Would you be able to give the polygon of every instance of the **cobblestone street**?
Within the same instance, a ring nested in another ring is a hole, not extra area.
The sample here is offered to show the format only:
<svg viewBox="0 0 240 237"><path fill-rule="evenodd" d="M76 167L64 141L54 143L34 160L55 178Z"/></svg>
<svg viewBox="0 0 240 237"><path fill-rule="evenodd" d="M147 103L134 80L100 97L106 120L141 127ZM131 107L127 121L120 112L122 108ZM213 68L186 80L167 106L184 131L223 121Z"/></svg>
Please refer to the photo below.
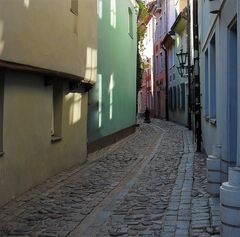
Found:
<svg viewBox="0 0 240 237"><path fill-rule="evenodd" d="M219 227L220 223L219 212L219 199L211 197L206 193L206 155L193 153L195 149L193 143L192 132L183 127L176 124L158 120L154 120L150 125L141 123L134 134L111 146L91 155L84 165L67 170L39 185L0 209L0 236L37 236L41 237L52 236L91 237L98 236L153 236L172 237L176 236L183 237L191 236L198 237L219 236Z"/></svg>

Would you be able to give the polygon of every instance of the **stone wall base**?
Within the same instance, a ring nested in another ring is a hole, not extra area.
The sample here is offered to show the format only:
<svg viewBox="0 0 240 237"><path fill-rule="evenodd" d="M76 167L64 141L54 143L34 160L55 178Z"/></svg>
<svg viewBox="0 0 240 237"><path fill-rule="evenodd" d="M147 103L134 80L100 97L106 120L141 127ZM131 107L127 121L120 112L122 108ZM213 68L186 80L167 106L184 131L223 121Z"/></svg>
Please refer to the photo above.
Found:
<svg viewBox="0 0 240 237"><path fill-rule="evenodd" d="M222 237L239 237L240 235L240 168L235 167L231 167L230 169L229 167L229 181L222 184L220 191L221 215L222 229Z"/></svg>

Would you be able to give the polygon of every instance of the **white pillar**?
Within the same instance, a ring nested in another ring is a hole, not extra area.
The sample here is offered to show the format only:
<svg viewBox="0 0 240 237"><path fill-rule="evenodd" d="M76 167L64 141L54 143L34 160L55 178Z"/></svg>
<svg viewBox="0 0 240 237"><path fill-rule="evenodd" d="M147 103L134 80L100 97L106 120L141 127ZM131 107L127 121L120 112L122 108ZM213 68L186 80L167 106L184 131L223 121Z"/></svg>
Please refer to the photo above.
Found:
<svg viewBox="0 0 240 237"><path fill-rule="evenodd" d="M239 237L240 235L240 168L236 167L230 167L229 170L229 181L222 184L220 191L221 213L222 232L221 235L223 237Z"/></svg>
<svg viewBox="0 0 240 237"><path fill-rule="evenodd" d="M221 145L215 145L217 146L213 146L213 154L208 156L207 161L207 181L208 179L207 189L208 193L214 196L219 196L219 192L221 183L221 171L220 173L221 167Z"/></svg>

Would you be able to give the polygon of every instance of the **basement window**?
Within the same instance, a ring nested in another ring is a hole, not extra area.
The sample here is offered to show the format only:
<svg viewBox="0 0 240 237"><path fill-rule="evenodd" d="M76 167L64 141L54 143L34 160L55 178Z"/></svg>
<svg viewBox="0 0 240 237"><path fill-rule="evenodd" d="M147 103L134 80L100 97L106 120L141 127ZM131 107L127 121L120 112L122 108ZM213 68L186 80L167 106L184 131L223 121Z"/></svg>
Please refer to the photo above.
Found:
<svg viewBox="0 0 240 237"><path fill-rule="evenodd" d="M71 0L71 7L70 11L75 15L78 16L78 0Z"/></svg>
<svg viewBox="0 0 240 237"><path fill-rule="evenodd" d="M63 96L63 90L62 83L58 82L55 82L53 85L52 105L52 117L51 136L51 140L53 143L61 140L62 138L62 114Z"/></svg>

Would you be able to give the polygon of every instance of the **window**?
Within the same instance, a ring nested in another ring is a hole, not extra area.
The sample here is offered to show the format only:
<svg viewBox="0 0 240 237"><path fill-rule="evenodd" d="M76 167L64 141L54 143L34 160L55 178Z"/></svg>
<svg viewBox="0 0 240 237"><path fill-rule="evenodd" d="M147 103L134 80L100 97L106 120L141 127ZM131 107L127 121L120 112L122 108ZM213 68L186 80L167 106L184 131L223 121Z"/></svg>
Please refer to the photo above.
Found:
<svg viewBox="0 0 240 237"><path fill-rule="evenodd" d="M159 24L160 22L159 27L159 37L161 37L163 33L163 20L161 16L159 19Z"/></svg>
<svg viewBox="0 0 240 237"><path fill-rule="evenodd" d="M238 94L238 53L237 55L238 49L238 42L237 21L235 18L233 22L232 22L228 28L228 76L227 80L228 96L227 100L228 102L228 152L229 160L235 163L237 159L238 143L237 134L238 120L239 122L238 115L238 98L237 100Z"/></svg>
<svg viewBox="0 0 240 237"><path fill-rule="evenodd" d="M211 40L210 45L210 79L209 77L210 81L210 119L216 119L216 51L215 34Z"/></svg>
<svg viewBox="0 0 240 237"><path fill-rule="evenodd" d="M169 106L172 111L172 88L170 88L169 93Z"/></svg>
<svg viewBox="0 0 240 237"><path fill-rule="evenodd" d="M71 10L70 8L71 12L75 15L78 15L78 0L71 0Z"/></svg>
<svg viewBox="0 0 240 237"><path fill-rule="evenodd" d="M171 86L168 92L168 99L169 97L168 101L168 105L170 110L172 110L172 88Z"/></svg>
<svg viewBox="0 0 240 237"><path fill-rule="evenodd" d="M149 34L148 32L149 37L149 41L151 41L152 37L151 39L152 35L151 36L152 31L151 26L152 28L151 23L150 21L148 28Z"/></svg>
<svg viewBox="0 0 240 237"><path fill-rule="evenodd" d="M177 86L177 104L179 110L181 106L180 95L180 86Z"/></svg>
<svg viewBox="0 0 240 237"><path fill-rule="evenodd" d="M173 100L174 106L173 104L174 110L176 110L177 104L177 99L176 90L176 86L174 86L173 89L174 93L173 91Z"/></svg>
<svg viewBox="0 0 240 237"><path fill-rule="evenodd" d="M205 117L209 117L209 69L208 62L209 64L208 57L208 49L205 53L205 86L204 84L205 90L205 102L204 106L205 110Z"/></svg>
<svg viewBox="0 0 240 237"><path fill-rule="evenodd" d="M160 68L162 72L164 69L163 55L164 54L160 53Z"/></svg>
<svg viewBox="0 0 240 237"><path fill-rule="evenodd" d="M3 115L4 99L4 72L2 69L0 72L0 156L4 155L3 154Z"/></svg>
<svg viewBox="0 0 240 237"><path fill-rule="evenodd" d="M182 83L181 86L181 108L184 112L185 110L185 83Z"/></svg>
<svg viewBox="0 0 240 237"><path fill-rule="evenodd" d="M128 8L128 32L131 38L133 38L133 14L131 8Z"/></svg>
<svg viewBox="0 0 240 237"><path fill-rule="evenodd" d="M159 64L158 60L158 56L156 56L156 62L155 66L156 70L156 74L157 76L159 71L158 68L158 62Z"/></svg>
<svg viewBox="0 0 240 237"><path fill-rule="evenodd" d="M176 53L176 49L173 45L172 54L172 63L173 61L172 66L176 65L175 64L175 57Z"/></svg>
<svg viewBox="0 0 240 237"><path fill-rule="evenodd" d="M168 64L168 69L170 69L172 67L172 63L171 50L169 50Z"/></svg>
<svg viewBox="0 0 240 237"><path fill-rule="evenodd" d="M52 138L52 142L55 142L61 140L62 132L62 111L63 95L63 91L62 84L59 82L54 82L53 86L52 105L53 105L52 110L52 127L51 132Z"/></svg>

